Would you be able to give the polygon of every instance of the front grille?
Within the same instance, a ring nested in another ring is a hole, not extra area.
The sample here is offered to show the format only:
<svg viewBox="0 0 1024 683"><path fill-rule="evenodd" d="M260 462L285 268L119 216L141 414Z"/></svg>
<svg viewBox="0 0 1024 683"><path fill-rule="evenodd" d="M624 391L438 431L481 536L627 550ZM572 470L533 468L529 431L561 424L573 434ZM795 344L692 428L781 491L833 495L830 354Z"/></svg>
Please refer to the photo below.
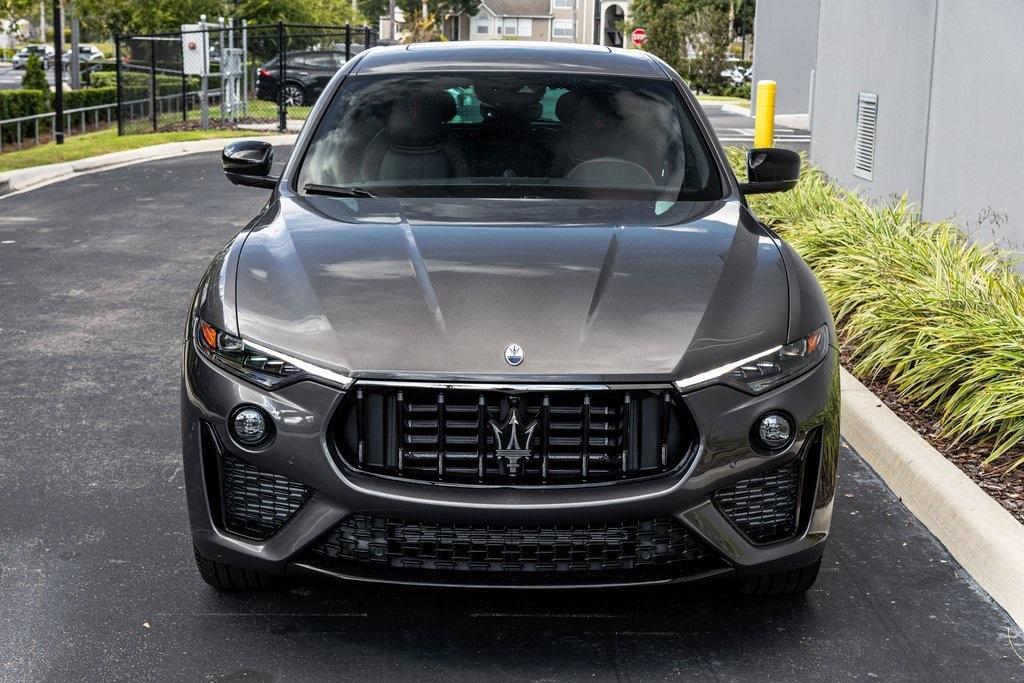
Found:
<svg viewBox="0 0 1024 683"><path fill-rule="evenodd" d="M797 529L799 492L800 486L801 460L797 459L782 467L741 481L730 487L719 490L715 495L715 501L722 513L748 538L755 543L769 543L791 538Z"/></svg>
<svg viewBox="0 0 1024 683"><path fill-rule="evenodd" d="M444 570L460 572L594 572L642 569L659 566L683 567L694 572L704 570L717 562L718 557L707 545L672 518L666 517L633 522L526 526L421 522L390 518L366 513L356 513L347 518L309 550L308 562L316 567L337 568L347 562L366 563L380 567L417 570Z"/></svg>
<svg viewBox="0 0 1024 683"><path fill-rule="evenodd" d="M367 385L351 391L334 424L335 442L344 464L362 471L410 479L471 484L557 485L612 481L660 474L678 467L691 452L696 432L685 408L669 389L567 391L434 389Z"/></svg>
<svg viewBox="0 0 1024 683"><path fill-rule="evenodd" d="M228 531L256 539L266 539L281 528L310 496L309 488L286 477L268 472L223 452L221 457L222 509L224 526Z"/></svg>

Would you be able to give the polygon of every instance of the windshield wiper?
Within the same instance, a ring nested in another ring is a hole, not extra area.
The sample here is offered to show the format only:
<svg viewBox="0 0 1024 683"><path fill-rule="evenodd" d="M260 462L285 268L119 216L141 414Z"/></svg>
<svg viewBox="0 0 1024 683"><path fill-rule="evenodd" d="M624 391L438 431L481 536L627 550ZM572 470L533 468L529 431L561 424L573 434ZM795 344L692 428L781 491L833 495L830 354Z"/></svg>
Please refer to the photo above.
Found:
<svg viewBox="0 0 1024 683"><path fill-rule="evenodd" d="M302 188L306 194L324 195L328 196L345 197L374 198L378 196L363 187L352 187L334 186L309 183Z"/></svg>

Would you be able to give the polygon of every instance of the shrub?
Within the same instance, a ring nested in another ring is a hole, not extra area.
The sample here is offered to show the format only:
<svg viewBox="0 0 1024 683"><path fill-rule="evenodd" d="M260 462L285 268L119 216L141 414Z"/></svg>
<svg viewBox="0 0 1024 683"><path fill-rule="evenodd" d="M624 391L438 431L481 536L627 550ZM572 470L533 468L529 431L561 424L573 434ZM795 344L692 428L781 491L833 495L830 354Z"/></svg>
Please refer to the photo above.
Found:
<svg viewBox="0 0 1024 683"><path fill-rule="evenodd" d="M751 197L751 204L761 219L770 224L807 260L823 286L857 374L886 381L900 396L936 412L941 435L955 440L974 439L993 445L985 464L993 462L1024 441L1024 283L1007 254L971 241L952 222L923 222L918 210L902 198L875 204L833 185L819 169L806 166L799 185L787 193ZM730 160L735 168L744 168L744 150L729 149ZM1024 456L1008 463L1009 470L1024 464Z"/></svg>
<svg viewBox="0 0 1024 683"><path fill-rule="evenodd" d="M48 83L44 66L38 55L33 53L29 55L26 65L25 73L22 79L22 87L27 90L37 90L45 93L49 92L50 88Z"/></svg>
<svg viewBox="0 0 1024 683"><path fill-rule="evenodd" d="M180 93L182 88L181 77L163 74L158 74L156 78L157 90L159 95L164 95ZM142 88L148 94L151 82L149 74L136 72L123 72L122 77L122 87L127 88ZM92 74L91 79L92 86L98 88L116 87L117 81L116 72L100 71ZM189 85L190 89L198 89L198 79L190 77ZM215 87L212 81L210 87Z"/></svg>
<svg viewBox="0 0 1024 683"><path fill-rule="evenodd" d="M44 113L50 110L48 98L41 90L0 90L0 120L34 115ZM2 140L4 144L12 143L17 140L17 128L15 124L9 124L2 127ZM34 128L31 122L26 123L22 122L23 139L34 134ZM50 127L49 119L42 119L39 124L41 133L49 131Z"/></svg>
<svg viewBox="0 0 1024 683"><path fill-rule="evenodd" d="M74 91L68 91L64 93L63 103L65 109L71 109L94 106L105 104L116 103L117 91L116 87L94 87L92 88L86 88Z"/></svg>

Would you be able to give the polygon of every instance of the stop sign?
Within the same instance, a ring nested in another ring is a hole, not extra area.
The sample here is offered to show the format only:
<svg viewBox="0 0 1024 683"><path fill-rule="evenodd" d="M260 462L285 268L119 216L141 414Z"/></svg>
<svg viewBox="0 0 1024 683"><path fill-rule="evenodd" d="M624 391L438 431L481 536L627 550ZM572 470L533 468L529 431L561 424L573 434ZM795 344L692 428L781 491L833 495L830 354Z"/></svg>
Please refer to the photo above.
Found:
<svg viewBox="0 0 1024 683"><path fill-rule="evenodd" d="M632 31L631 37L632 41L635 46L640 47L644 45L647 41L647 34L645 28L637 28Z"/></svg>

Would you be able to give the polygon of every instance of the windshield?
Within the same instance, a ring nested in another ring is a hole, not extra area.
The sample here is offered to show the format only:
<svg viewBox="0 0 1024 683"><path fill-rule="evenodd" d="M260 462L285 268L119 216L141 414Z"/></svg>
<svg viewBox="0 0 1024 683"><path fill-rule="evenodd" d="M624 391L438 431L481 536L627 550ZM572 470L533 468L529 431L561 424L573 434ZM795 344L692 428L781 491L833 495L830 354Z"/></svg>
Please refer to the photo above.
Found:
<svg viewBox="0 0 1024 683"><path fill-rule="evenodd" d="M346 80L318 126L299 171L297 188L300 192L311 186L357 188L377 196L457 196L476 197L704 200L721 198L721 182L707 145L674 85L668 81L639 78L520 73L468 73L353 77Z"/></svg>

